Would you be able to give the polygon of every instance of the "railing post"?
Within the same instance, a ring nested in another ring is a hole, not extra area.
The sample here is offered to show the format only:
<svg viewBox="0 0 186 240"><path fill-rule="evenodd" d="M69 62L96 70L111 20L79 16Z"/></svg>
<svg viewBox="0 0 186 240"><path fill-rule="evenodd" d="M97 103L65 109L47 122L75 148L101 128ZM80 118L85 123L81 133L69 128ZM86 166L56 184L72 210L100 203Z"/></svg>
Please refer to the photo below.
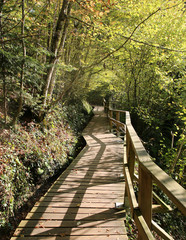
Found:
<svg viewBox="0 0 186 240"><path fill-rule="evenodd" d="M133 183L134 171L135 159L135 155L131 141L129 133L127 127L126 130L126 140L127 156L127 162L130 174L132 181Z"/></svg>
<svg viewBox="0 0 186 240"><path fill-rule="evenodd" d="M119 121L120 121L120 112L118 110L116 113L116 120ZM119 125L117 123L117 128L116 129L118 138L120 136L119 129Z"/></svg>
<svg viewBox="0 0 186 240"><path fill-rule="evenodd" d="M109 109L109 117L112 118L113 118L113 111ZM110 128L110 132L112 132L112 120L109 120Z"/></svg>
<svg viewBox="0 0 186 240"><path fill-rule="evenodd" d="M142 164L140 162L139 164L139 187L138 198L139 208L150 230L151 229L152 216L152 178L150 174L142 168ZM139 240L142 240L142 235L141 237L139 232Z"/></svg>
<svg viewBox="0 0 186 240"><path fill-rule="evenodd" d="M116 120L120 121L120 112L118 110L116 113Z"/></svg>
<svg viewBox="0 0 186 240"><path fill-rule="evenodd" d="M131 141L129 132L127 126L126 127L126 134L125 139L126 139L125 141L126 149L124 153L125 155L126 153L126 159L125 163L127 163L130 175L131 180L133 184L134 172L135 158L135 154L133 150ZM124 200L124 205L127 206L127 192L125 189ZM125 156L124 157L125 159Z"/></svg>

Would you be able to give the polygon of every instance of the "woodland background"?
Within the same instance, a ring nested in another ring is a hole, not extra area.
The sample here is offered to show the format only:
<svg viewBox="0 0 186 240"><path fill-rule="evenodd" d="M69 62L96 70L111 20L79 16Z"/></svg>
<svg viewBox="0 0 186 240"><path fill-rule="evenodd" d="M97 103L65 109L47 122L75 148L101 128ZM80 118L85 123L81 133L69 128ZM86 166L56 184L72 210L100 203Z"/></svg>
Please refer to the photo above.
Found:
<svg viewBox="0 0 186 240"><path fill-rule="evenodd" d="M186 183L186 156L185 152L186 100L185 61L185 2L181 0L174 1L154 0L93 0L0 0L0 122L1 126L0 135L0 209L0 227L11 229L12 225L10 220L29 198L31 189L35 189L38 184L52 176L69 162L74 154L80 133L91 115L91 104L102 104L103 98L112 98L117 108L131 111L133 123L147 150L158 164L177 181L184 187ZM166 215L167 228L177 238L183 235L184 223L180 221L181 227L178 228L170 215Z"/></svg>

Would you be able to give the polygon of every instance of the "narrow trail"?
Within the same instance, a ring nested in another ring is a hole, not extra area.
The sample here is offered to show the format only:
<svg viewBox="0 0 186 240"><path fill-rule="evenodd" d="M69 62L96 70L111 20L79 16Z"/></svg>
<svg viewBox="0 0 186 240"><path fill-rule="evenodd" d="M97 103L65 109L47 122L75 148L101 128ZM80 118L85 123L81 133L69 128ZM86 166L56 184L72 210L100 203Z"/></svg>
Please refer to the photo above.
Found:
<svg viewBox="0 0 186 240"><path fill-rule="evenodd" d="M123 202L125 185L121 175L123 171L123 141L109 132L109 125L105 114L102 107L95 107L94 111L95 115L84 131L83 134L87 144L77 157L55 182L48 191L34 206L25 219L21 221L11 240L63 240L124 240L128 239L124 225L125 211L115 209L115 202Z"/></svg>

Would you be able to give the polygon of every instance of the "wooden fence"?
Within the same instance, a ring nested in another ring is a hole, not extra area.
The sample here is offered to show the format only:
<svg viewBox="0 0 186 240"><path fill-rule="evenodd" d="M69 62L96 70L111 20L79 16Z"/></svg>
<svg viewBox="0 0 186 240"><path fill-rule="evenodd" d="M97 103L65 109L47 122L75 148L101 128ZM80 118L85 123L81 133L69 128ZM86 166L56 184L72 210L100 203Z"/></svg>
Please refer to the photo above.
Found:
<svg viewBox="0 0 186 240"><path fill-rule="evenodd" d="M150 156L146 151L141 141L135 131L131 123L130 115L128 111L110 109L106 104L104 104L110 123L111 130L115 131L117 135L125 135L124 140L124 165L123 169L126 183L126 190L125 195L128 198L131 212L131 214L137 226L138 230L138 240L148 240L155 239L152 234L152 230L153 230L164 239L168 240L173 239L169 234L164 231L161 227L152 220L152 213L158 211L171 211L171 207L166 205L153 191L153 185L158 186L168 197L177 208L181 211L183 215L186 215L186 193L185 189L181 186L168 175L157 165L153 162ZM134 189L134 182L138 184L138 189L137 198ZM125 120L125 124L121 120L121 116ZM153 199L155 200L157 204L153 204ZM124 200L124 206L126 203Z"/></svg>

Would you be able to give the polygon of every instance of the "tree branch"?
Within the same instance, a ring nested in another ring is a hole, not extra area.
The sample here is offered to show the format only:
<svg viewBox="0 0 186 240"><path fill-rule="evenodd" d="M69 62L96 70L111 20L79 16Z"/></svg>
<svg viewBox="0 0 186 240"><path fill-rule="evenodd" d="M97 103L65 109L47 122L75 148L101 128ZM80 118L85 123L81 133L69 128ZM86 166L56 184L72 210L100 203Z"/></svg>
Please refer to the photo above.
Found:
<svg viewBox="0 0 186 240"><path fill-rule="evenodd" d="M162 12L163 11L165 10L165 11L173 8L178 6L183 3L184 5L183 1L180 2L170 7L165 8L161 8Z"/></svg>
<svg viewBox="0 0 186 240"><path fill-rule="evenodd" d="M18 20L18 23L17 23L11 28L4 33L3 32L3 36L6 32L6 34L10 32L20 24L21 24L22 20L22 18L19 22ZM24 15L24 17L26 17L37 3L37 1ZM47 2L46 5L45 3L37 17L41 15L39 14L45 9L48 4Z"/></svg>
<svg viewBox="0 0 186 240"><path fill-rule="evenodd" d="M146 42L137 40L126 36L120 35L122 37L126 39L128 39L135 42L146 45L153 47L158 48L165 50L177 52L184 52L182 53L186 52L186 50L182 50L172 49L158 45L153 44Z"/></svg>
<svg viewBox="0 0 186 240"><path fill-rule="evenodd" d="M78 21L90 27L94 28L95 27L91 24L85 22L76 17L70 16L69 17Z"/></svg>
<svg viewBox="0 0 186 240"><path fill-rule="evenodd" d="M131 38L137 29L143 24L151 17L161 10L161 8L158 8L157 10L153 12L147 17L136 26L130 35L123 44L116 49L107 54L107 55L97 62L92 64L92 65L88 67L90 67L94 66L100 63L109 57L113 54L118 51L125 46L125 45Z"/></svg>

